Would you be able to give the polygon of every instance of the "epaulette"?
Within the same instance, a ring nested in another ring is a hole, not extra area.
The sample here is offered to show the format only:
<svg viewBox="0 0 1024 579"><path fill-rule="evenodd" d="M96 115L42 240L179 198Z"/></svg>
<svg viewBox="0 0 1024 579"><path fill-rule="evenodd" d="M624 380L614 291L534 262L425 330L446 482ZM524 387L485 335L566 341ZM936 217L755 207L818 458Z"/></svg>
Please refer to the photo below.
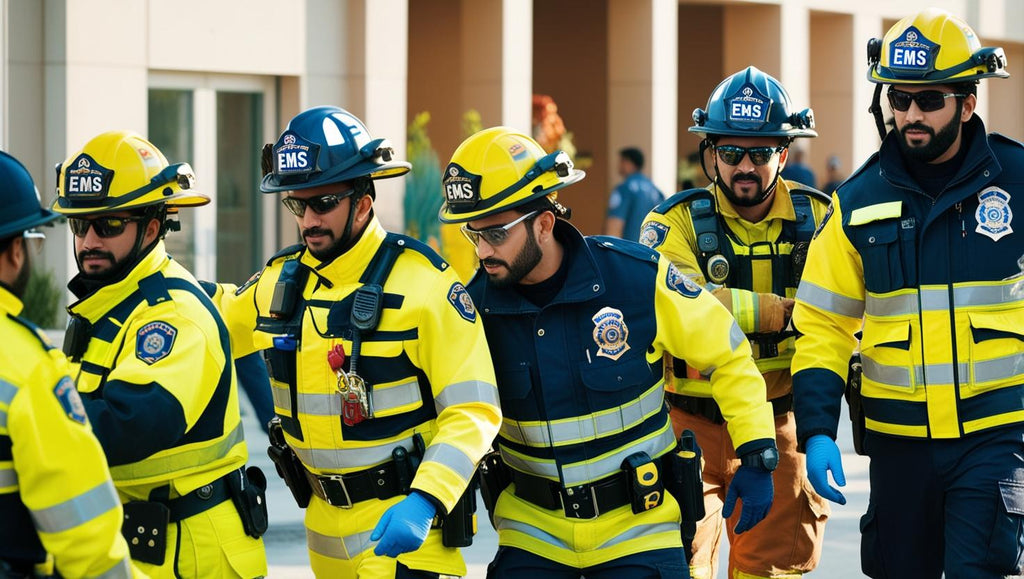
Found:
<svg viewBox="0 0 1024 579"><path fill-rule="evenodd" d="M44 349L48 351L55 348L43 331L36 325L30 321L24 318L10 314L8 314L8 317L15 322L27 328L30 332L40 343Z"/></svg>
<svg viewBox="0 0 1024 579"><path fill-rule="evenodd" d="M265 265L270 266L275 261L280 258L290 256L298 253L305 249L305 245L300 243L301 244L295 244L282 249L269 258Z"/></svg>
<svg viewBox="0 0 1024 579"><path fill-rule="evenodd" d="M1001 144L1008 145L1018 148L1024 147L1024 143L1012 138L997 132L993 132L988 135L990 141L995 141Z"/></svg>
<svg viewBox="0 0 1024 579"><path fill-rule="evenodd" d="M407 249L412 250L424 256L437 270L442 271L448 269L449 265L435 250L428 245L414 238L401 234L389 233L397 239L398 244Z"/></svg>
<svg viewBox="0 0 1024 579"><path fill-rule="evenodd" d="M801 183L787 180L787 185L789 185L790 194L802 194L813 199L820 201L827 205L831 203L831 198L829 194Z"/></svg>
<svg viewBox="0 0 1024 579"><path fill-rule="evenodd" d="M588 237L592 242L599 247L617 252L647 263L657 263L660 255L659 253L642 244L611 236L600 235Z"/></svg>
<svg viewBox="0 0 1024 579"><path fill-rule="evenodd" d="M677 193L667 199L655 207L652 212L664 215L672 208L680 204L696 198L702 195L709 199L713 199L713 195L709 190L702 188L692 188Z"/></svg>

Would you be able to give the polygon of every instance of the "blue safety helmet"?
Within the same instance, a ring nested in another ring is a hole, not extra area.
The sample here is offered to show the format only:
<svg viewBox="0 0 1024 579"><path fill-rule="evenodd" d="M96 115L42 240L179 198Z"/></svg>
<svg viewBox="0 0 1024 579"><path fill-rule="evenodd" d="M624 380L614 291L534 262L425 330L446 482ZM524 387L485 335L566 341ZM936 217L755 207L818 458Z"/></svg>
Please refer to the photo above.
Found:
<svg viewBox="0 0 1024 579"><path fill-rule="evenodd" d="M3 210L0 214L0 239L4 239L58 219L60 215L41 206L39 193L28 170L16 159L5 152L0 151L0 206Z"/></svg>
<svg viewBox="0 0 1024 579"><path fill-rule="evenodd" d="M815 137L813 111L807 108L793 114L789 96L783 87L776 79L753 66L749 67L726 78L713 91L708 101L706 109L696 108L692 116L695 125L687 130L703 137L715 135L727 136L756 136L796 138L803 137Z"/></svg>
<svg viewBox="0 0 1024 579"><path fill-rule="evenodd" d="M401 176L411 169L410 163L395 160L395 151L387 139L372 139L365 125L355 116L341 108L330 106L321 106L306 110L293 118L275 144L264 148L265 175L259 189L266 194L311 188L327 184L351 181L359 178L378 179Z"/></svg>

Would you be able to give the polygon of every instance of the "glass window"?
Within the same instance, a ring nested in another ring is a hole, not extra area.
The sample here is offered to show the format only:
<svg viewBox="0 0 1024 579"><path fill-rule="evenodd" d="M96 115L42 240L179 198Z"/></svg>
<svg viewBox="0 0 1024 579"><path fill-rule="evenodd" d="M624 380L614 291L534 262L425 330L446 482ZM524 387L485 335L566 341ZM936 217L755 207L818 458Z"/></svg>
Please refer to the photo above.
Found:
<svg viewBox="0 0 1024 579"><path fill-rule="evenodd" d="M263 265L261 260L260 219L262 195L259 190L261 175L260 158L263 141L263 99L261 93L217 92L216 98L217 116L217 220L216 243L218 281L241 284Z"/></svg>
<svg viewBox="0 0 1024 579"><path fill-rule="evenodd" d="M161 150L170 163L183 162L193 163L193 92L186 90L149 89L148 130L149 140ZM195 243L194 212L185 210L179 214L181 232L170 232L166 238L166 246L169 254L191 271L195 265Z"/></svg>

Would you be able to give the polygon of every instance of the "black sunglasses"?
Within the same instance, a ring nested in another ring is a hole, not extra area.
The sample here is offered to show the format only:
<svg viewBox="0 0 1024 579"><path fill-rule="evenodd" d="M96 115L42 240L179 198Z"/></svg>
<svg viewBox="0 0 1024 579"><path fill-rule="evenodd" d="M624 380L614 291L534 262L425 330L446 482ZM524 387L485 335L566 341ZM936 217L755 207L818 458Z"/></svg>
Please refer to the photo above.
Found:
<svg viewBox="0 0 1024 579"><path fill-rule="evenodd" d="M536 215L538 211L532 211L503 226L496 226L480 230L471 229L468 225L462 225L461 230L464 235L474 246L478 246L481 238L492 247L500 246L508 240L510 230L518 224Z"/></svg>
<svg viewBox="0 0 1024 579"><path fill-rule="evenodd" d="M148 218L137 216L135 217L101 217L90 219L72 217L68 218L69 225L72 232L76 237L82 238L86 236L90 228L93 227L100 238L109 238L121 235L125 230L128 224L132 222L141 222Z"/></svg>
<svg viewBox="0 0 1024 579"><path fill-rule="evenodd" d="M932 112L944 108L946 99L960 97L966 97L967 95L959 93L947 93L936 90L928 90L912 93L890 88L887 95L890 104L893 109L900 112L905 112L909 109L911 102L916 102L919 109L923 112Z"/></svg>
<svg viewBox="0 0 1024 579"><path fill-rule="evenodd" d="M343 199L350 196L354 191L354 187L340 192L325 194L306 199L302 199L288 196L282 199L282 202L288 210L296 216L302 218L305 212L307 206L316 214L321 215L328 213L337 207Z"/></svg>
<svg viewBox="0 0 1024 579"><path fill-rule="evenodd" d="M714 149L719 158L728 165L735 166L739 164L745 155L749 155L752 163L756 166L762 166L769 162L773 155L784 150L785 146L778 146L742 147L734 145L716 145Z"/></svg>

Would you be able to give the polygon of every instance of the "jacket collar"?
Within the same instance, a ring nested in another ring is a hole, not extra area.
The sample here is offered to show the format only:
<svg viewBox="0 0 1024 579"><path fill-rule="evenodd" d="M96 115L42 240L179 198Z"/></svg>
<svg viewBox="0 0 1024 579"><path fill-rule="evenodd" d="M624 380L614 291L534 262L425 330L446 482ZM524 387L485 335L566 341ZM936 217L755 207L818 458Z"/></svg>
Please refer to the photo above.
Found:
<svg viewBox="0 0 1024 579"><path fill-rule="evenodd" d="M563 259L570 259L565 283L547 307L559 304L583 302L605 293L603 278L595 258L583 235L568 222L558 218L555 227L556 239L562 244L565 250ZM520 314L541 311L537 306L525 298L513 288L499 288L491 284L484 272L480 271L476 274L481 278L477 283L483 284L481 303L477 306L487 314Z"/></svg>
<svg viewBox="0 0 1024 579"><path fill-rule="evenodd" d="M101 287L68 307L69 312L83 317L94 323L113 308L139 289L139 281L161 270L169 259L162 239L139 262L124 278L116 282ZM69 283L69 287L74 287L81 274L77 274Z"/></svg>
<svg viewBox="0 0 1024 579"><path fill-rule="evenodd" d="M337 284L353 284L358 282L383 242L387 234L375 215L367 224L356 244L343 254L327 262L319 261L306 247L300 258L300 262L310 268L315 275L322 279L327 287L332 287Z"/></svg>
<svg viewBox="0 0 1024 579"><path fill-rule="evenodd" d="M766 223L776 219L791 221L796 221L796 214L790 194L790 187L786 181L780 177L777 181L775 191L772 197L772 204L768 212L761 221ZM745 221L738 213L717 183L709 186L715 196L719 212L723 217Z"/></svg>
<svg viewBox="0 0 1024 579"><path fill-rule="evenodd" d="M11 292L7 287L0 285L0 315L19 316L23 309L23 302Z"/></svg>

